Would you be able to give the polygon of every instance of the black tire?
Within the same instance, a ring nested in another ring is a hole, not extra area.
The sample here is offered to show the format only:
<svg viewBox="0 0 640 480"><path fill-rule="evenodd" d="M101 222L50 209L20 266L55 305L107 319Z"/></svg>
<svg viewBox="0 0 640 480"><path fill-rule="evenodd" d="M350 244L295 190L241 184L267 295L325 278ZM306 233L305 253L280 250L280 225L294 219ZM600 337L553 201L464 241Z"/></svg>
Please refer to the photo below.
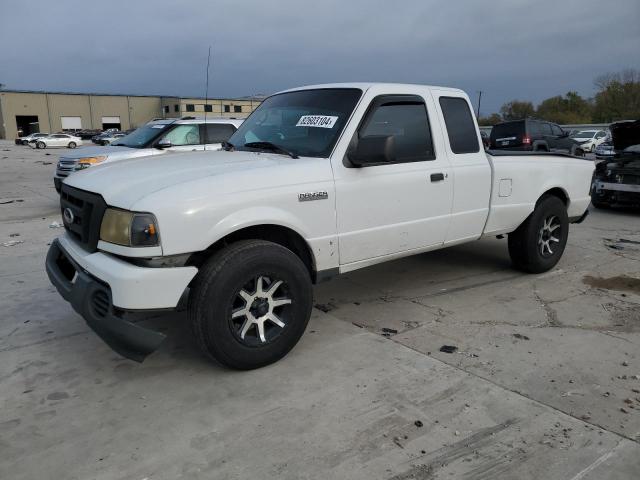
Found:
<svg viewBox="0 0 640 480"><path fill-rule="evenodd" d="M296 344L304 332L309 320L313 303L313 291L309 272L302 260L287 248L274 243L261 240L246 240L234 243L213 255L201 268L190 291L188 303L188 316L198 345L207 356L230 368L245 370L258 368L275 362L285 356ZM265 308L277 314L276 319L284 324L283 328L268 320L262 320L264 326L261 334L258 324L249 319L266 317ZM268 298L276 302L290 300L290 304L273 307ZM275 286L278 298L268 297L269 289ZM257 295L250 304L246 299L246 294ZM257 294L266 289L263 298ZM252 312L250 316L242 313L243 311ZM263 288L259 290L258 281ZM240 315L234 319L231 315Z"/></svg>
<svg viewBox="0 0 640 480"><path fill-rule="evenodd" d="M73 149L75 149L77 145L75 142L69 142L68 147L68 148Z"/></svg>
<svg viewBox="0 0 640 480"><path fill-rule="evenodd" d="M26 146L26 144L27 146L29 142L27 140L23 140L22 142L21 140L21 144Z"/></svg>
<svg viewBox="0 0 640 480"><path fill-rule="evenodd" d="M44 142L40 141L39 140L36 144L36 148L39 149L44 149L46 148L46 144Z"/></svg>
<svg viewBox="0 0 640 480"><path fill-rule="evenodd" d="M557 196L545 195L538 202L532 214L513 232L508 236L508 246L510 257L515 268L531 273L541 273L549 270L557 264L563 253L567 242L569 223L565 204ZM551 231L545 229L546 224L554 230Z"/></svg>
<svg viewBox="0 0 640 480"><path fill-rule="evenodd" d="M539 152L547 152L549 151L547 147L543 145L537 145L534 151Z"/></svg>

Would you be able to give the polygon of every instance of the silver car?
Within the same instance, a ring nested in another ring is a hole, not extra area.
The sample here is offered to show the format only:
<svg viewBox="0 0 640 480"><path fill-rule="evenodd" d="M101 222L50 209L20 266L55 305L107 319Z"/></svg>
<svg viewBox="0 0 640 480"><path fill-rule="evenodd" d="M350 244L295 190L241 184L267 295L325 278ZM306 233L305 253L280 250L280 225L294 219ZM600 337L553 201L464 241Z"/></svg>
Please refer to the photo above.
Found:
<svg viewBox="0 0 640 480"><path fill-rule="evenodd" d="M207 149L216 150L221 148L222 142L227 141L242 123L243 119L225 118L191 118L154 120L139 128L127 135L116 139L109 146L83 148L60 156L57 166L54 181L55 188L59 192L63 180L68 176L76 171L85 169L98 164L146 156L152 156L172 152L194 151Z"/></svg>

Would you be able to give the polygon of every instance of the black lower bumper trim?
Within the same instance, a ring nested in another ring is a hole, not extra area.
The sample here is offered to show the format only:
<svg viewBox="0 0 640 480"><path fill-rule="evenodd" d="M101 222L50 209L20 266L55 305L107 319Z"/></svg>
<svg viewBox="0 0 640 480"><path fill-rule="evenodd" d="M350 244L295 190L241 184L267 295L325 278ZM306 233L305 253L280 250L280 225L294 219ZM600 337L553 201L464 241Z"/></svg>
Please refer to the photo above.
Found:
<svg viewBox="0 0 640 480"><path fill-rule="evenodd" d="M581 216L577 217L571 217L569 220L570 223L579 224L583 222L585 220L589 213L589 209L587 209Z"/></svg>
<svg viewBox="0 0 640 480"><path fill-rule="evenodd" d="M50 280L64 299L71 303L73 309L83 317L91 329L106 343L115 351L124 357L141 363L146 357L157 349L167 336L162 333L147 329L114 314L110 287L87 273L69 256L56 239L52 242L46 258L46 270Z"/></svg>

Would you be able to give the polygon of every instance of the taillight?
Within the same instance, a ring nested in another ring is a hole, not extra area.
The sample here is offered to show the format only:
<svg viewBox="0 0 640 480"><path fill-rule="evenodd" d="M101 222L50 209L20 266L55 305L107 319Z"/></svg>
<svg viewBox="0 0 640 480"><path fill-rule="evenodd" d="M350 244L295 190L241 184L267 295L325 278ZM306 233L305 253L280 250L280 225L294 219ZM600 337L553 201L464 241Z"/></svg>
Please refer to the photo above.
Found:
<svg viewBox="0 0 640 480"><path fill-rule="evenodd" d="M529 136L525 135L522 139L522 143L526 145L530 145L531 143L531 138Z"/></svg>

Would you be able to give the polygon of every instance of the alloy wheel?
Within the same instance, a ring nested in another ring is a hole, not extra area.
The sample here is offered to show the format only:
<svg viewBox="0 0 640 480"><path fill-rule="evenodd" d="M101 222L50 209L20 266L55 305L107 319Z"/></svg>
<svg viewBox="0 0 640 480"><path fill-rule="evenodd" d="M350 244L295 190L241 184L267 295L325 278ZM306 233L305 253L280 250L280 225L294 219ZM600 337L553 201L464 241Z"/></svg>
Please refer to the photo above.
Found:
<svg viewBox="0 0 640 480"><path fill-rule="evenodd" d="M540 228L538 236L538 245L540 250L540 254L544 257L549 257L555 254L551 246L555 243L560 243L561 225L560 220L557 216L553 215L545 219L542 227Z"/></svg>

